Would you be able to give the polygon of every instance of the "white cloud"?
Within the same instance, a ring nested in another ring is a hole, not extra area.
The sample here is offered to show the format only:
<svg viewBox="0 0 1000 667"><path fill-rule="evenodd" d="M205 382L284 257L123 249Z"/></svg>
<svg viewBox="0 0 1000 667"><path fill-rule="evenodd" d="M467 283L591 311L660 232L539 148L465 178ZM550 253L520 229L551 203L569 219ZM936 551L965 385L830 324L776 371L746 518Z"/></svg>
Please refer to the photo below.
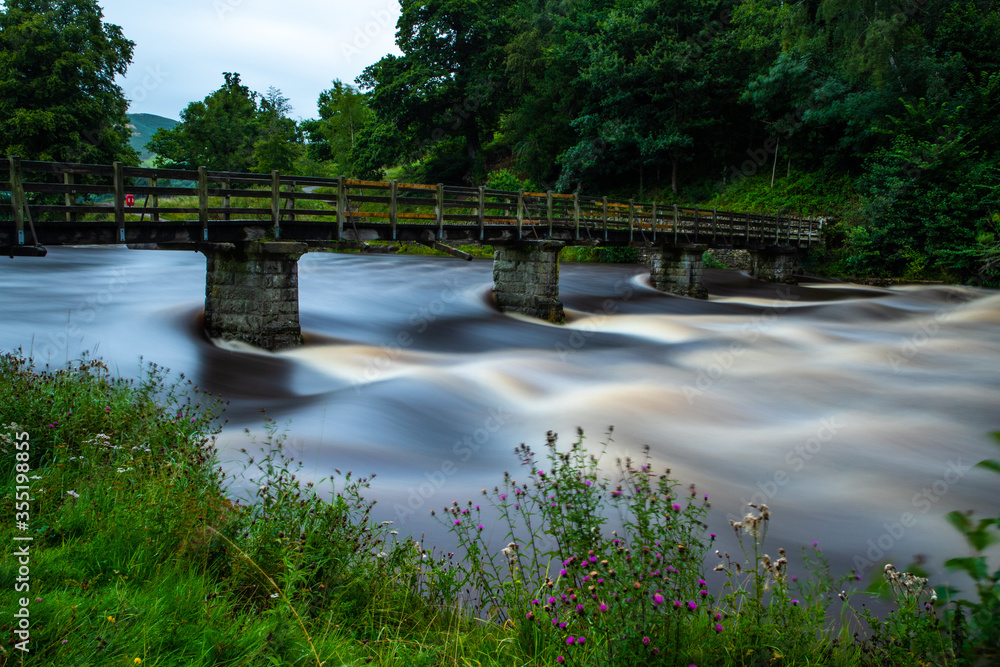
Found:
<svg viewBox="0 0 1000 667"><path fill-rule="evenodd" d="M170 2L136 2L132 0L99 0L107 22L120 25L128 38L136 42L133 63L120 85L132 102L131 111L153 113L177 119L189 102L200 100L222 85L224 72L239 72L244 84L263 94L270 85L279 88L292 101L294 117L315 117L317 96L337 78L351 84L364 68L388 53L399 53L394 44L395 25L400 11L397 0L356 0L352 2L315 0L174 0Z"/></svg>

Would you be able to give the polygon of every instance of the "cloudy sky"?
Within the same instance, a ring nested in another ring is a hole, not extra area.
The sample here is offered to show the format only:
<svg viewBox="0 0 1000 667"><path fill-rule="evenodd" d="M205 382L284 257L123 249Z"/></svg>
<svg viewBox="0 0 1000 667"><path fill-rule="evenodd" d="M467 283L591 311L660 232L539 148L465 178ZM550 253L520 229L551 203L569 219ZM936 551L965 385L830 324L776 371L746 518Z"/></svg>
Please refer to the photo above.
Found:
<svg viewBox="0 0 1000 667"><path fill-rule="evenodd" d="M129 75L119 82L131 103L130 112L150 113L176 119L189 102L202 99L223 85L223 72L239 72L244 85L263 94L273 85L292 101L292 118L315 118L318 95L336 78L351 84L364 68L388 53L399 53L394 44L395 25L400 12L397 0L181 0L141 2L134 0L98 0L107 22L121 26L126 37L136 43Z"/></svg>

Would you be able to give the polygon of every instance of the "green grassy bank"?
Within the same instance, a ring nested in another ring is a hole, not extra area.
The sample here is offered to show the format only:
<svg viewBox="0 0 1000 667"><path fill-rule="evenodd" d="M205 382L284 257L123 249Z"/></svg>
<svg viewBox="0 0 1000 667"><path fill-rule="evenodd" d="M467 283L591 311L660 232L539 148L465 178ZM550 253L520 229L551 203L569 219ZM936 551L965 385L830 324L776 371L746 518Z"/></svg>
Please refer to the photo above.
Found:
<svg viewBox="0 0 1000 667"><path fill-rule="evenodd" d="M951 516L977 555L947 563L972 575L979 588L964 594L934 588L916 572L889 571L875 588L893 602L893 612L881 619L863 610L864 593L853 593L816 548L765 555L770 510L752 506L743 521L722 529L737 531L744 553L713 555L716 537L706 524L708 497L640 460L621 460L611 476L600 469L600 446L583 447L583 435L566 447L550 434L540 452L522 445L511 459L522 479L505 474L477 500L457 502L436 512L460 544L458 555L443 554L397 533L363 495L370 479L341 473L315 485L297 478L298 463L282 451L282 435L268 422L264 455L246 454L244 472L235 479L220 470L213 445L223 405L184 381L169 383L163 370L152 365L138 381L116 379L100 361L88 360L58 371L39 370L18 354L0 356L0 459L3 471L0 581L9 589L0 599L0 664L9 665L644 665L969 665L995 662L1000 632L1000 572L989 572L983 550L998 539L998 520ZM601 517L622 516L617 533ZM501 545L486 542L490 533L506 535Z"/></svg>

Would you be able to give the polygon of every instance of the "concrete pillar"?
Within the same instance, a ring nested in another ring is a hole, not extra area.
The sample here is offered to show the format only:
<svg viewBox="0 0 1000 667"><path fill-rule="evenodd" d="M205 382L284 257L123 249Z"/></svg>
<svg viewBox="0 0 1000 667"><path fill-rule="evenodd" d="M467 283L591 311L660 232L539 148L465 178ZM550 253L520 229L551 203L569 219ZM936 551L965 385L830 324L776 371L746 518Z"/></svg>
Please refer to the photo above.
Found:
<svg viewBox="0 0 1000 667"><path fill-rule="evenodd" d="M765 249L750 250L751 268L751 275L760 279L775 282L787 281L792 279L793 274L801 271L798 250L791 248L769 248Z"/></svg>
<svg viewBox="0 0 1000 667"><path fill-rule="evenodd" d="M297 261L307 249L306 243L257 241L237 244L204 244L199 248L207 257L207 279L205 309L205 330L210 337L233 341L242 341L261 348L274 351L300 346L302 342L299 314Z"/></svg>
<svg viewBox="0 0 1000 667"><path fill-rule="evenodd" d="M670 293L693 298L706 299L708 294L702 283L703 265L702 255L708 247L704 245L687 244L686 245L654 247L651 260L651 283L656 289Z"/></svg>
<svg viewBox="0 0 1000 667"><path fill-rule="evenodd" d="M498 308L504 312L515 312L556 323L565 321L563 306L558 299L559 289L559 271L558 254L565 243L546 241L520 241L509 244L495 245L494 266L494 294Z"/></svg>

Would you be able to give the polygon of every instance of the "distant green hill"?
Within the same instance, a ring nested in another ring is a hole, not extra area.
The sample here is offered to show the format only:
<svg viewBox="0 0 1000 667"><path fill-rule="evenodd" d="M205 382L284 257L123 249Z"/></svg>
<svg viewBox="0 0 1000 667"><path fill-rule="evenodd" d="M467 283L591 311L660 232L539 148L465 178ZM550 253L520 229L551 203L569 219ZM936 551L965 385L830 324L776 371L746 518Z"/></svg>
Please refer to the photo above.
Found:
<svg viewBox="0 0 1000 667"><path fill-rule="evenodd" d="M148 143L155 131L161 128L169 129L177 125L179 121L151 114L141 113L128 114L129 120L133 128L133 133L131 140L131 146L140 152L140 158L144 164L149 161L154 155L145 149L145 144Z"/></svg>

